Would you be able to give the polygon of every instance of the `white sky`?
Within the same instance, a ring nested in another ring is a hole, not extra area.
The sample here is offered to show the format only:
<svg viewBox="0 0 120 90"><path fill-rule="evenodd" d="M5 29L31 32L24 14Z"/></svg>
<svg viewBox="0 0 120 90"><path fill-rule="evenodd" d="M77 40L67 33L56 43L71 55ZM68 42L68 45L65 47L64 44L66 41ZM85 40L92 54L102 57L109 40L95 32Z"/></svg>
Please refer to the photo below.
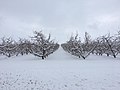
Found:
<svg viewBox="0 0 120 90"><path fill-rule="evenodd" d="M78 32L81 37L83 36L84 32L88 32L89 33L94 37L100 36L110 32L113 34L117 32L120 28L120 0L0 0L0 37L6 36L10 36L16 38L21 37L26 38L32 35L33 31L35 30L39 31L41 30L46 34L47 34L51 33L52 37L53 38L54 38L59 42L65 42L70 37L72 33L74 33Z"/></svg>

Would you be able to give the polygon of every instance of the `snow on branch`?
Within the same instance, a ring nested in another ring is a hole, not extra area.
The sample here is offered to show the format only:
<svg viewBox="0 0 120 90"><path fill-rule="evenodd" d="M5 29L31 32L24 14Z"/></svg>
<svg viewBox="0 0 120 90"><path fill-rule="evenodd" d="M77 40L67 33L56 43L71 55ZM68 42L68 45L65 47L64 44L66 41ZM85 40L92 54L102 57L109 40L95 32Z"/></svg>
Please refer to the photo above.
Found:
<svg viewBox="0 0 120 90"><path fill-rule="evenodd" d="M61 45L64 50L71 54L75 56L78 56L79 58L82 57L83 59L87 58L90 54L91 53L92 53L97 45L93 45L91 39L90 40L90 36L86 31L85 34L85 39L83 43L81 42L80 37L78 39L78 35L77 33L75 37L73 36L70 37L70 40L65 43Z"/></svg>
<svg viewBox="0 0 120 90"><path fill-rule="evenodd" d="M59 48L59 44L55 43L53 40L49 40L51 39L51 37L50 33L47 39L42 32L42 31L39 32L35 31L34 34L33 38L32 36L31 39L33 42L32 49L31 47L32 51L31 53L36 56L41 57L42 57L42 59L46 58L46 57L54 52Z"/></svg>

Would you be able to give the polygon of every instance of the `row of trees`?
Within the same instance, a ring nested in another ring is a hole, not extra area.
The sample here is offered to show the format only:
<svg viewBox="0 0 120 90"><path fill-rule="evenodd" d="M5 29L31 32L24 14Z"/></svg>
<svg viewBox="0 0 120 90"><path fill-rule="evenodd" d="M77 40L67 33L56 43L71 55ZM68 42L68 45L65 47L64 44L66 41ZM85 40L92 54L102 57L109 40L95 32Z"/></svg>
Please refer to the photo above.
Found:
<svg viewBox="0 0 120 90"><path fill-rule="evenodd" d="M113 36L112 36L109 34L96 38L98 39L92 40L90 35L86 32L85 33L84 41L82 42L80 38L80 36L79 38L77 33L76 36L71 36L69 40L70 41L68 41L65 43L64 43L61 45L63 49L67 52L71 54L80 57L78 58L82 57L84 59L86 58L91 54L101 55L106 54L107 56L111 56L110 55L114 57L115 59L116 57L120 52L120 30L118 33Z"/></svg>
<svg viewBox="0 0 120 90"><path fill-rule="evenodd" d="M29 53L42 58L42 59L46 58L46 57L54 52L59 48L59 44L55 43L52 39L51 41L51 37L50 33L47 39L42 32L43 31L38 32L36 31L35 30L34 35L35 36L31 37L31 40L23 39L19 39L17 42L11 38L7 38L3 37L1 40L0 45L0 54L5 55L8 57L14 56L14 55L18 56L20 53L20 55L29 54Z"/></svg>
<svg viewBox="0 0 120 90"><path fill-rule="evenodd" d="M96 38L98 39L92 40L90 35L86 32L85 33L84 40L82 43L80 36L79 38L77 33L75 36L71 36L69 40L65 43L61 44L62 48L67 52L80 58L82 57L84 59L88 57L91 54L101 55L106 54L108 56L112 55L115 59L120 52L120 30L118 33L112 36L109 34ZM51 40L51 35L49 34L50 35L46 38L42 31L39 32L35 31L33 36L29 38L31 39L30 40L24 39L19 39L17 42L11 38L7 38L3 37L0 42L0 54L2 55L6 55L8 57L21 55L28 54L32 54L36 56L41 57L42 59L46 58L46 57L54 52L59 48L59 44L54 42L54 40Z"/></svg>

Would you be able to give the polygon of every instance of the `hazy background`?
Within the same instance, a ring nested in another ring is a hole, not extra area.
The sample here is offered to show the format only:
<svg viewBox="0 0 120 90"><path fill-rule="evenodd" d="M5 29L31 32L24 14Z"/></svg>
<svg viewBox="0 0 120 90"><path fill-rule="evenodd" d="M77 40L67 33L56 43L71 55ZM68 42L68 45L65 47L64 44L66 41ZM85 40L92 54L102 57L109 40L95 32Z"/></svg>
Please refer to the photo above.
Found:
<svg viewBox="0 0 120 90"><path fill-rule="evenodd" d="M67 40L71 36L72 32L73 34L77 32L82 37L85 31L86 32L87 31L89 33L94 37L100 36L110 32L111 34L117 33L118 30L120 30L120 0L0 0L0 37L6 36L6 37L10 36L15 38L16 39L20 37L25 38L29 37L29 36L33 35L33 31L35 30L39 31L42 30L46 35L50 33L52 34L52 38L54 38L59 42L63 42Z"/></svg>

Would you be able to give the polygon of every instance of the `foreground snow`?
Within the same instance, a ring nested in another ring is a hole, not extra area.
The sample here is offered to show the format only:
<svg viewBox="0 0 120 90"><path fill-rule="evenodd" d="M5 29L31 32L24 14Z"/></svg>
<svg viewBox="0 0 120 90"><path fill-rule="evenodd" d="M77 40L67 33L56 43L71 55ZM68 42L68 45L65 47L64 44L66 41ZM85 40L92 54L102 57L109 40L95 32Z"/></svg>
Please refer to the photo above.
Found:
<svg viewBox="0 0 120 90"><path fill-rule="evenodd" d="M92 55L90 56L85 60L80 59L76 57L72 56L65 52L60 48L59 50L55 52L55 53L44 60L42 60L39 58L32 55L21 56L8 58L3 56L0 56L0 90L120 90L120 59L119 57L115 59L112 57L100 56Z"/></svg>

